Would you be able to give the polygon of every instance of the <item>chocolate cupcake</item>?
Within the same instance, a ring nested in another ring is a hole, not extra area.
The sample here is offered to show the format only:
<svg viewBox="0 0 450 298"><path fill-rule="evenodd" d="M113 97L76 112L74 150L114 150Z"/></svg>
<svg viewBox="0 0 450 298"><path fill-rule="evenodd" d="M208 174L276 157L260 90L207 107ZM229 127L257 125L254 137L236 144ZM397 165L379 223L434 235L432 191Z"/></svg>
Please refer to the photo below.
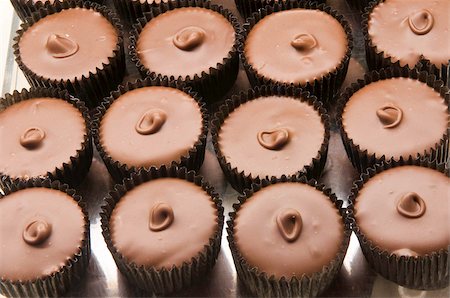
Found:
<svg viewBox="0 0 450 298"><path fill-rule="evenodd" d="M329 138L329 117L319 101L307 92L291 87L261 86L233 96L220 107L212 122L212 141L222 169L227 179L234 188L239 191L250 188L252 183L257 182L264 178L268 179L305 173L310 177L320 177L326 161Z"/></svg>
<svg viewBox="0 0 450 298"><path fill-rule="evenodd" d="M1 249L0 266L0 294L8 296L37 297L59 296L63 294L83 276L89 262L90 254L89 221L87 212L81 198L71 189L57 181L35 179L23 182L15 183L4 189L0 196L0 245Z"/></svg>
<svg viewBox="0 0 450 298"><path fill-rule="evenodd" d="M16 91L12 94L6 94L4 98L0 98L0 137L1 141L0 154L0 175L3 181L8 184L16 180L25 180L31 178L49 178L53 180L59 180L72 185L79 185L89 171L92 159L92 146L88 111L83 102L70 96L67 92L56 89L32 88L30 90Z"/></svg>
<svg viewBox="0 0 450 298"><path fill-rule="evenodd" d="M244 27L244 39L239 49L242 61L250 82L252 86L267 85L294 85L312 93L325 103L332 101L345 78L353 44L350 26L345 19L329 6L302 1L291 1L274 4L261 9L248 19Z"/></svg>
<svg viewBox="0 0 450 298"><path fill-rule="evenodd" d="M317 185L316 181L307 179L303 176L299 178L263 180L261 184L253 184L252 188L239 198L239 204L234 205L234 212L230 213L230 220L227 224L228 239L239 279L252 296L263 297L303 297L316 296L324 291L338 274L348 247L351 232L345 209L342 204L330 190Z"/></svg>
<svg viewBox="0 0 450 298"><path fill-rule="evenodd" d="M443 81L436 81L435 76L422 72L394 69L386 69L379 72L373 71L347 89L341 95L338 106L338 122L340 127L342 139L348 155L354 167L361 172L368 167L385 160L402 160L413 159L419 156L425 156L443 163L448 158L449 140L449 104L450 94L448 88L444 86Z"/></svg>
<svg viewBox="0 0 450 298"><path fill-rule="evenodd" d="M363 253L373 269L387 279L409 288L430 290L449 286L449 273L448 250L450 246L449 215L448 203L450 188L450 182L448 169L444 172L444 164L437 165L429 160L410 160L406 162L387 162L368 169L354 185L349 199L352 204L349 208L354 214L354 220L353 229L359 239Z"/></svg>
<svg viewBox="0 0 450 298"><path fill-rule="evenodd" d="M202 281L214 265L220 250L221 237L223 225L223 209L219 197L205 181L193 171L187 172L186 168L162 167L158 169L142 170L126 180L107 196L101 214L102 229L108 247L119 269L129 282L151 294L166 295L189 287L193 284Z"/></svg>
<svg viewBox="0 0 450 298"><path fill-rule="evenodd" d="M175 165L184 166L189 169L198 170L203 163L208 129L208 118L205 105L195 92L172 81L148 78L122 86L116 91L112 92L111 97L107 98L97 110L93 126L95 144L110 173L116 182L120 183L124 177L129 177L131 173L145 168Z"/></svg>
<svg viewBox="0 0 450 298"><path fill-rule="evenodd" d="M71 1L57 2L34 14L24 23L14 39L14 52L18 65L31 85L46 87L56 87L66 89L72 94L85 101L89 108L95 107L103 97L107 96L122 80L125 69L122 26L114 13L105 7L95 3L69 0Z"/></svg>
<svg viewBox="0 0 450 298"><path fill-rule="evenodd" d="M366 59L370 69L380 69L386 67L404 68L422 70L434 74L450 86L450 49L449 45L450 41L448 14L450 10L450 2L446 0L427 1L419 0L412 1L390 0L378 0L371 4L364 15L363 28L366 45Z"/></svg>
<svg viewBox="0 0 450 298"><path fill-rule="evenodd" d="M268 5L271 6L275 4L276 3L283 2L287 2L291 0L281 0L283 1L276 0L235 0L236 7L243 18L246 19L252 15L254 13ZM317 0L314 2L321 3L325 3L325 0Z"/></svg>
<svg viewBox="0 0 450 298"><path fill-rule="evenodd" d="M239 39L240 24L232 13L223 7L212 4L208 1L176 0L169 3L162 3L147 14L134 27L130 41L130 53L133 62L135 62L142 76L159 77L184 82L200 93L205 100L211 102L218 101L230 89L237 77L239 63L237 50Z"/></svg>

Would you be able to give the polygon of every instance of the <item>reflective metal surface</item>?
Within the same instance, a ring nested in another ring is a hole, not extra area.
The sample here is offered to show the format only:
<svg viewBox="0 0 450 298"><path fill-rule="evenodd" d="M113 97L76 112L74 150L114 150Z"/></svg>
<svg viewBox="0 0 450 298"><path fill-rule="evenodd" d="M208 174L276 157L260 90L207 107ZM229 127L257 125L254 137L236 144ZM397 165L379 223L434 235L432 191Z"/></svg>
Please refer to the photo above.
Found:
<svg viewBox="0 0 450 298"><path fill-rule="evenodd" d="M78 190L88 203L91 222L91 237L92 257L86 275L80 283L74 286L67 296L93 297L112 297L145 296L128 283L118 270L102 237L99 216L100 206L106 193L114 186L103 163L96 152L88 177ZM365 260L355 236L353 234L341 271L331 286L323 295L330 297L373 297L450 297L449 289L428 292L408 290L384 279L371 270ZM202 283L186 291L173 294L180 297L190 296L201 297L235 297L248 296L238 280L224 230L221 252L215 267ZM0 69L2 76L0 80L2 94L17 89L29 86L14 62L11 47L11 40L20 22L8 0L0 0L0 29L2 45L8 44L8 48L0 47ZM347 158L337 128L333 127L329 148L328 158L323 177L320 181L333 190L339 198L346 200L353 181L357 175ZM366 68L364 60L364 45L360 28L360 13L350 10L344 0L332 0L327 2L345 15L353 28L355 44L348 76L345 85L363 75ZM231 205L237 201L237 194L225 180L217 161L210 141L209 140L205 161L200 173L215 187L217 192L221 194L227 215L232 209ZM237 81L230 94L249 88L249 84L244 71L241 69ZM129 62L126 82L139 78L136 67ZM238 16L233 0L213 0L212 2L221 4L230 9ZM111 6L110 0L106 4Z"/></svg>

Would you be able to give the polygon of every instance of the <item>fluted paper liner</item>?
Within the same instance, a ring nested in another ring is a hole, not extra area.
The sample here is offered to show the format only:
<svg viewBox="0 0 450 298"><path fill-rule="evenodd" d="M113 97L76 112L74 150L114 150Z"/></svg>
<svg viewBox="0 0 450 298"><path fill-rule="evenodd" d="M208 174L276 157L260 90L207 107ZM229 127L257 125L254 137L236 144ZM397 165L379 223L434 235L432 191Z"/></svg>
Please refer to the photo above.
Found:
<svg viewBox="0 0 450 298"><path fill-rule="evenodd" d="M178 156L179 162L174 160L171 164L185 167L191 170L199 170L203 163L204 159L206 143L208 131L209 119L205 104L202 99L196 93L192 91L190 87L185 87L184 84L176 81L170 81L166 78L163 79L159 78L153 79L147 78L144 80L138 80L134 82L130 82L125 85L120 85L117 91L112 92L110 97L106 98L96 110L93 122L93 136L95 145L107 168L112 177L117 183L121 183L124 178L130 177L131 173L138 172L145 167L140 167L124 164L119 160L113 159L106 151L101 141L100 134L100 128L103 117L109 108L119 97L128 92L136 89L151 86L161 86L175 88L182 91L193 98L197 103L202 115L202 125L201 132L193 146L186 155ZM148 154L151 155L151 149ZM153 165L159 167L162 165Z"/></svg>
<svg viewBox="0 0 450 298"><path fill-rule="evenodd" d="M37 12L33 13L31 17L27 18L25 23L21 23L21 29L18 30L14 40L13 48L16 62L30 84L36 87L56 87L67 90L72 94L84 101L88 108L93 108L100 102L102 98L109 95L110 91L114 90L124 77L125 69L125 61L123 41L123 31L121 23L115 14L104 6L89 1L73 0L69 0L61 2L57 2L53 5L42 8ZM54 80L46 78L29 69L27 65L23 63L20 51L19 42L23 35L30 27L41 19L49 15L68 9L76 7L80 7L93 10L102 14L115 28L118 36L118 40L115 48L112 54L108 59L108 64L103 63L101 67L91 70L86 78L85 74L80 78L76 77L73 81L69 80Z"/></svg>
<svg viewBox="0 0 450 298"><path fill-rule="evenodd" d="M367 168L386 160L395 160L394 158L387 156L378 156L374 153L370 153L366 150L362 148L352 139L347 135L342 123L342 117L345 106L354 93L371 83L386 79L401 77L409 78L417 80L426 84L440 94L443 98L449 110L450 95L449 90L442 81L436 79L436 77L425 72L419 72L416 70L409 70L405 68L388 68L370 72L365 75L363 80L359 80L342 92L338 100L337 109L337 121L340 128L341 136L347 154L353 165L359 172L363 172ZM417 156L402 157L396 160L401 160L413 159L425 156L431 159L436 159L438 163L445 162L449 157L449 141L450 127L443 135L440 140L438 140L433 148L429 148L422 152L417 152Z"/></svg>
<svg viewBox="0 0 450 298"><path fill-rule="evenodd" d="M10 194L23 189L30 188L47 188L61 191L72 197L79 205L84 215L84 231L81 246L75 254L57 271L45 277L27 281L16 281L0 279L0 293L10 297L47 297L60 296L69 290L70 287L80 280L85 273L89 263L90 255L90 224L87 210L84 202L81 197L76 194L74 190L69 188L68 184L62 184L58 181L51 181L48 179L33 179L24 181L18 181L3 188L4 195L0 194L0 200Z"/></svg>
<svg viewBox="0 0 450 298"><path fill-rule="evenodd" d="M389 67L389 68L413 70L426 71L431 74L434 74L437 78L441 80L448 86L450 86L450 59L446 64L438 65L433 64L423 56L422 56L413 68L411 68L407 65L403 66L400 65L400 61L381 50L373 42L368 32L369 28L369 18L375 7L380 3L384 2L386 0L376 0L369 3L363 15L362 28L365 42L366 58L367 63L370 70L378 70Z"/></svg>
<svg viewBox="0 0 450 298"><path fill-rule="evenodd" d="M443 172L448 176L450 175L449 169L442 163L439 164L426 158L420 159L413 159L398 161L393 161L383 162L368 169L360 176L360 179L354 182L351 193L349 197L349 216L352 222L352 228L359 240L364 255L367 261L374 270L385 278L407 288L426 290L430 290L447 287L449 284L449 270L448 247L424 256L413 257L411 256L399 256L392 254L373 244L364 234L360 229L354 215L354 203L358 198L358 194L366 182L376 175L384 171L389 169L406 165L412 165L434 169L438 171Z"/></svg>
<svg viewBox="0 0 450 298"><path fill-rule="evenodd" d="M144 13L150 12L154 7L158 7L161 2L165 2L166 4L170 0L160 0L160 3L156 3L155 1L127 0L113 0L114 5L119 14L131 24L136 23L137 19L144 17Z"/></svg>
<svg viewBox="0 0 450 298"><path fill-rule="evenodd" d="M0 98L0 112L15 104L26 100L43 97L57 98L65 101L69 103L80 111L85 121L86 131L84 135L82 143L74 156L67 156L67 161L54 169L48 169L48 172L41 177L11 177L0 171L0 183L7 184L18 183L19 180L25 180L29 178L48 178L52 180L59 180L70 185L75 186L79 185L86 176L89 171L91 165L93 152L91 137L91 128L88 110L83 102L69 95L68 91L51 88L38 88L32 87L28 90L24 89L20 92L15 90L12 94L7 94L2 98ZM42 162L40 159L35 162Z"/></svg>
<svg viewBox="0 0 450 298"><path fill-rule="evenodd" d="M211 4L210 1L202 0L174 0L166 3L162 3L158 6L153 8L150 13L145 13L143 18L140 18L133 28L130 38L130 51L131 61L135 63L141 74L144 77L148 76L154 78L159 77L186 83L186 85L190 86L196 91L200 93L206 102L210 103L220 101L225 94L232 86L236 80L239 68L238 47L241 39L240 34L240 24L236 17L228 10L219 5ZM216 67L212 67L207 71L203 71L200 76L196 74L194 77L170 76L164 75L154 72L142 64L139 58L137 47L137 42L143 29L148 22L162 13L182 7L197 7L209 9L219 13L227 19L232 25L235 31L235 39L234 44L226 56L222 61L218 61Z"/></svg>
<svg viewBox="0 0 450 298"><path fill-rule="evenodd" d="M252 86L271 85L282 85L287 86L291 85L299 87L316 95L318 99L329 105L333 102L335 96L338 92L346 76L352 50L353 46L353 41L352 32L349 24L342 15L338 14L336 10L327 5L306 1L288 1L280 3L276 3L272 6L267 6L259 10L250 17L247 20L243 27L244 28L239 48L240 57L245 69L249 80ZM279 82L259 74L248 61L244 51L246 39L249 33L252 29L260 20L269 15L276 12L298 8L316 10L320 10L330 15L338 21L346 32L347 40L348 44L345 56L337 66L335 70L319 78L305 84L294 83L290 84Z"/></svg>
<svg viewBox="0 0 450 298"><path fill-rule="evenodd" d="M164 166L158 169L154 168L147 170L142 170L137 173L132 174L131 179L125 179L123 184L115 186L114 190L105 198L105 203L100 214L103 234L108 247L119 269L129 282L149 293L159 295L165 295L185 289L189 288L190 286L203 280L207 274L214 266L220 250L222 232L224 219L222 203L218 195L210 185L200 176L193 171L189 171L185 168L169 167ZM112 241L110 232L109 223L111 215L115 206L126 193L136 187L146 182L165 177L169 177L176 178L188 181L202 188L211 198L217 209L217 228L215 232L209 240L209 244L204 246L204 249L196 255L187 260L180 266L158 269L154 267L145 266L141 266L129 261L117 251Z"/></svg>
<svg viewBox="0 0 450 298"><path fill-rule="evenodd" d="M288 177L284 176L279 179L263 180L257 184L253 184L251 189L246 191L243 195L239 197L239 203L233 205L234 212L229 213L230 219L227 224L228 241L239 278L251 295L258 297L294 297L299 296L303 297L316 296L323 292L328 287L339 272L348 247L351 234L350 223L351 222L347 215L346 209L342 207L342 201L322 185L318 185L314 179L308 180L305 176L297 177ZM344 231L344 236L341 243L339 251L335 258L320 271L310 275L305 275L290 278L284 277L279 279L273 276L261 271L256 267L252 267L241 254L235 242L234 233L234 221L242 206L247 200L251 199L252 195L268 186L279 183L284 183L287 182L293 182L306 184L324 193L331 200L342 217L342 224Z"/></svg>
<svg viewBox="0 0 450 298"><path fill-rule="evenodd" d="M373 0L346 0L350 7L359 11L360 12L364 12L365 10Z"/></svg>
<svg viewBox="0 0 450 298"><path fill-rule="evenodd" d="M304 92L298 88L282 86L261 86L240 93L227 100L220 106L213 119L211 128L212 142L220 165L228 181L236 191L242 192L246 189L251 188L252 183L258 183L263 179L270 179L274 177L267 177L253 176L252 173L245 173L238 168L231 165L221 151L218 140L221 127L227 117L236 109L241 105L249 101L258 99L262 97L275 96L292 97L313 107L320 116L325 129L323 141L317 155L311 158L310 164L304 166L300 164L297 174L302 173L306 174L309 178L320 178L326 162L330 133L330 121L327 112L320 101L308 92ZM292 175L292 173L286 173L286 175ZM250 120L249 125L253 125Z"/></svg>
<svg viewBox="0 0 450 298"><path fill-rule="evenodd" d="M245 20L260 9L263 8L268 5L271 6L275 4L281 2L278 0L235 0L235 3L238 10L241 15L244 19ZM319 3L321 4L327 2L324 0L316 0L315 2ZM281 0L285 2L288 1L293 1L291 0Z"/></svg>

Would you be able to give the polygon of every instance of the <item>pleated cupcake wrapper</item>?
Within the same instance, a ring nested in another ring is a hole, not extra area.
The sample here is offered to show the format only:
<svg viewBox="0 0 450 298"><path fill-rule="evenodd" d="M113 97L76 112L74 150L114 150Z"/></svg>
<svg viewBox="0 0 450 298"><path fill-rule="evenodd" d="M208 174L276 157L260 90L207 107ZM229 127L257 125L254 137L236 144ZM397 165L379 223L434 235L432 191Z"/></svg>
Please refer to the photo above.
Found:
<svg viewBox="0 0 450 298"><path fill-rule="evenodd" d="M140 18L133 28L130 38L130 51L131 61L135 63L142 77L163 78L167 78L172 81L185 82L187 86L191 86L195 91L199 92L207 103L219 102L225 94L233 85L237 77L239 66L238 47L241 39L240 34L241 30L239 21L229 10L225 9L221 6L212 4L208 1L204 0L174 0L166 3L162 3L152 9L149 13L145 13L143 18ZM232 25L235 31L235 41L227 56L214 67L209 68L208 72L204 71L199 75L193 77L169 76L154 72L142 64L139 58L137 47L137 42L143 29L148 22L162 13L182 7L197 7L209 9L219 13L227 19Z"/></svg>
<svg viewBox="0 0 450 298"><path fill-rule="evenodd" d="M93 121L93 137L95 145L107 168L116 183L121 183L124 178L130 177L131 173L138 172L145 167L137 167L124 164L119 161L114 159L108 154L101 141L100 136L100 125L104 115L115 100L127 92L140 88L151 86L162 86L175 88L184 92L193 98L197 103L202 115L202 125L201 132L196 142L187 154L179 157L179 162L175 160L170 164L181 167L185 167L190 170L199 170L203 163L204 159L208 131L209 121L208 113L206 109L206 106L201 97L189 87L185 87L184 83L176 81L169 81L168 78L146 78L146 79L128 83L125 85L120 85L118 90L112 92L110 97L106 98L96 110ZM150 149L149 154L152 154ZM161 165L154 165L158 167Z"/></svg>
<svg viewBox="0 0 450 298"><path fill-rule="evenodd" d="M368 5L363 16L362 27L365 43L366 55L366 59L369 69L373 70L377 70L388 67L398 69L411 69L421 71L425 71L436 76L437 78L441 80L448 86L450 86L450 60L445 64L439 66L432 63L429 60L422 56L413 68L411 68L407 65L403 66L400 65L400 61L381 50L372 41L368 33L369 21L370 16L376 6L386 0L375 0Z"/></svg>
<svg viewBox="0 0 450 298"><path fill-rule="evenodd" d="M346 0L350 7L357 10L361 12L364 12L365 10L373 0Z"/></svg>
<svg viewBox="0 0 450 298"><path fill-rule="evenodd" d="M11 177L0 171L0 179L2 184L7 185L16 183L29 178L48 178L52 180L59 180L70 185L75 186L79 185L86 176L89 171L92 161L93 151L91 137L91 128L88 110L83 102L69 95L68 91L51 88L35 88L33 87L28 90L24 89L20 92L15 90L12 94L7 94L2 98L0 98L0 112L15 104L26 100L43 97L57 98L65 101L69 103L79 110L85 120L86 130L80 147L74 156L67 156L67 161L56 168L49 171L42 177ZM35 162L43 162L40 159Z"/></svg>
<svg viewBox="0 0 450 298"><path fill-rule="evenodd" d="M275 177L267 177L254 176L250 173L245 173L237 168L232 166L222 152L218 141L221 127L227 117L236 109L243 104L252 100L256 100L261 97L278 96L292 97L308 104L314 108L320 116L325 129L324 138L320 148L316 156L311 159L311 163L305 166L299 165L298 172L293 175L304 174L310 178L320 178L326 162L330 133L330 121L327 112L320 101L308 92L304 92L298 88L282 86L261 86L233 96L220 106L218 111L214 116L211 129L212 141L219 163L228 181L236 191L242 192L246 189L250 189L253 183L258 183L263 179L270 179Z"/></svg>
<svg viewBox="0 0 450 298"><path fill-rule="evenodd" d="M449 137L450 131L449 127L442 137L433 148L429 148L423 152L418 152L416 156L403 157L398 159L386 156L376 156L375 153L370 153L366 150L362 148L357 144L348 136L342 123L342 117L345 106L354 93L371 83L390 78L403 77L419 80L421 82L425 83L439 93L449 107L450 95L449 90L442 81L436 79L436 77L425 72L419 72L416 70L409 70L405 68L388 68L370 72L365 75L363 80L359 80L341 93L337 106L337 121L340 128L341 137L347 154L353 165L360 173L366 169L376 164L386 160L401 160L416 159L425 156L433 160L435 159L438 163L445 162L449 157Z"/></svg>
<svg viewBox="0 0 450 298"><path fill-rule="evenodd" d="M121 83L125 73L125 63L122 26L116 15L106 7L93 2L76 0L69 0L62 2L57 2L53 5L45 7L34 13L22 24L15 37L13 46L15 59L19 67L23 72L28 81L32 86L49 88L50 87L56 87L67 90L73 95L83 100L88 108L94 108L98 103ZM73 81L69 80L54 80L43 77L32 70L22 61L19 43L23 35L30 27L41 19L49 15L68 9L76 7L80 7L93 10L102 14L116 29L118 36L118 41L111 57L107 58L109 62L94 70L90 71L88 76L83 75L81 78L75 78Z"/></svg>
<svg viewBox="0 0 450 298"><path fill-rule="evenodd" d="M103 234L109 250L110 250L119 269L129 282L149 293L160 295L165 295L188 288L192 285L203 280L208 272L213 268L220 251L221 241L224 219L222 203L218 195L210 185L200 176L193 171L189 171L185 168L179 168L174 166L168 167L164 166L158 169L153 167L147 170L141 170L137 173L132 174L131 179L125 179L123 184L114 186L116 187L105 199L105 203L100 214ZM144 183L151 180L167 177L177 178L188 181L200 187L210 196L216 207L218 216L217 221L217 228L214 234L209 240L209 244L204 246L203 250L185 262L180 266L174 266L169 269L166 268L158 269L154 267L141 266L129 261L117 251L112 241L109 226L110 217L116 205L127 192Z"/></svg>
<svg viewBox="0 0 450 298"><path fill-rule="evenodd" d="M10 0L15 10L22 21L26 21L26 18L31 16L31 15L39 10L39 9L54 5L57 2L62 2L65 0L56 0L52 3L48 0L36 2L33 2L33 0ZM103 4L104 0L90 0L91 2L95 2L101 4Z"/></svg>
<svg viewBox="0 0 450 298"><path fill-rule="evenodd" d="M319 100L323 101L325 105L330 105L333 101L335 96L338 92L346 76L349 62L353 46L353 41L352 32L349 24L342 15L338 14L336 10L328 6L314 2L302 1L290 1L288 2L276 3L272 6L268 6L259 10L246 20L239 49L240 56L250 82L252 86L271 85L279 85L301 87L304 91L308 91L317 96ZM348 43L346 53L344 57L335 70L327 74L320 78L305 84L295 83L290 84L276 81L270 78L260 75L247 60L244 51L246 39L249 33L252 29L260 20L269 15L276 12L298 8L316 10L322 11L334 17L342 26L346 33Z"/></svg>
<svg viewBox="0 0 450 298"><path fill-rule="evenodd" d="M89 228L90 224L87 210L84 202L81 197L76 194L74 190L69 188L68 184L62 184L58 181L52 181L48 179L31 179L24 181L18 181L3 188L4 195L0 194L0 200L10 194L23 189L30 188L47 188L61 191L72 197L78 204L82 210L85 222L84 227L83 239L77 252L56 272L45 277L29 281L15 281L0 279L0 293L9 297L47 297L60 296L66 292L83 277L88 266L90 257L90 232Z"/></svg>
<svg viewBox="0 0 450 298"><path fill-rule="evenodd" d="M351 218L348 218L346 208L342 207L343 201L339 200L330 190L319 184L313 179L308 180L306 176L294 177L288 177L284 176L281 178L273 178L270 180L263 179L261 183L253 184L251 189L245 191L243 195L238 198L239 203L233 205L234 211L230 213L230 219L227 224L228 241L239 278L251 295L258 297L294 297L299 296L303 297L316 296L323 292L331 283L339 272L349 244L351 233ZM241 254L236 244L234 236L234 222L238 213L242 206L248 200L256 193L268 186L279 183L285 183L288 182L302 183L310 186L322 192L331 200L342 217L342 223L344 230L344 236L338 253L330 263L323 267L321 271L310 275L303 275L299 277L285 278L287 277L278 278L271 276L255 267L251 266Z"/></svg>
<svg viewBox="0 0 450 298"><path fill-rule="evenodd" d="M151 12L152 8L158 7L160 4L153 1L149 2L147 1L141 2L141 0L113 0L114 5L119 14L125 19L132 24L136 23L136 21L144 16L144 13ZM161 0L161 2L167 2L170 0Z"/></svg>
<svg viewBox="0 0 450 298"><path fill-rule="evenodd" d="M278 0L235 0L235 3L238 10L241 15L244 19L245 20L260 9L265 8L266 5L272 6L276 3L282 2ZM324 0L316 0L314 1L320 4L327 2ZM281 0L285 2L292 1L303 1L301 0Z"/></svg>
<svg viewBox="0 0 450 298"><path fill-rule="evenodd" d="M413 159L398 161L383 162L368 169L360 176L360 179L354 182L349 199L350 204L348 208L351 221L352 228L359 240L364 255L369 264L374 270L385 278L407 288L430 290L446 287L449 285L449 267L450 261L448 257L448 249L444 248L428 255L416 257L393 255L379 247L375 246L364 234L360 229L354 215L354 203L358 198L358 194L364 186L364 184L376 175L386 170L407 165L413 165L437 170L444 173L449 176L450 172L448 167L446 168L444 163L438 163L427 158Z"/></svg>

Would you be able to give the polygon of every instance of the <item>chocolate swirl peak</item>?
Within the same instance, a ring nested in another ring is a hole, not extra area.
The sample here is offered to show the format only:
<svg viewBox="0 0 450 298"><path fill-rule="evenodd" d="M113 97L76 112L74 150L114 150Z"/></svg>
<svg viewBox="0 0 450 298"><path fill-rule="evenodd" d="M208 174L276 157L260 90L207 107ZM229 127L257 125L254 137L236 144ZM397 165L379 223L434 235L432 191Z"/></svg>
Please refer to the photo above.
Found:
<svg viewBox="0 0 450 298"><path fill-rule="evenodd" d="M297 210L290 208L282 210L277 216L276 221L280 233L283 238L288 242L293 242L297 240L301 232L302 228L302 219L300 214Z"/></svg>
<svg viewBox="0 0 450 298"><path fill-rule="evenodd" d="M424 201L417 193L413 192L409 192L402 196L398 203L397 204L397 209L398 213L405 217L412 218L416 218L420 217L424 214L426 210L426 206Z"/></svg>
<svg viewBox="0 0 450 298"><path fill-rule="evenodd" d="M51 34L47 40L46 47L48 52L55 58L66 58L71 56L78 52L80 46L76 42L70 39L67 35L63 36L56 34Z"/></svg>
<svg viewBox="0 0 450 298"><path fill-rule="evenodd" d="M198 27L193 26L189 26L184 28L175 34L173 38L173 42L176 47L184 51L190 51L202 44L205 39L206 35L205 31Z"/></svg>
<svg viewBox="0 0 450 298"><path fill-rule="evenodd" d="M28 244L33 246L38 245L42 243L47 239L48 239L51 234L52 230L52 225L44 220L39 219L35 219L30 222L25 228L23 232L23 240Z"/></svg>
<svg viewBox="0 0 450 298"><path fill-rule="evenodd" d="M266 130L258 132L257 138L260 145L267 149L272 150L279 150L283 148L289 141L290 136L288 130L284 128L277 128L279 129L270 130L266 131Z"/></svg>
<svg viewBox="0 0 450 298"><path fill-rule="evenodd" d="M157 133L161 128L164 124L167 118L167 114L163 110L159 109L150 109L144 113L141 117L136 124L135 128L138 133L142 135L147 135Z"/></svg>
<svg viewBox="0 0 450 298"><path fill-rule="evenodd" d="M403 115L403 113L401 109L395 105L388 103L390 104L386 104L382 107L377 110L376 113L381 123L384 124L384 128L393 128L399 125L402 119Z"/></svg>
<svg viewBox="0 0 450 298"><path fill-rule="evenodd" d="M412 257L416 257L420 255L416 252L410 249L406 248L402 248L397 250L396 250L391 253L394 255L401 256Z"/></svg>
<svg viewBox="0 0 450 298"><path fill-rule="evenodd" d="M37 127L32 127L30 128L29 128L21 135L20 140L20 144L27 149L32 150L38 148L42 143L45 137L45 132L41 129Z"/></svg>
<svg viewBox="0 0 450 298"><path fill-rule="evenodd" d="M151 209L150 214L149 225L149 229L155 232L161 231L166 229L173 223L174 219L174 214L173 210L169 204L161 202L157 202Z"/></svg>
<svg viewBox="0 0 450 298"><path fill-rule="evenodd" d="M312 49L316 47L317 45L317 41L312 34L298 34L291 42L291 46L300 51L307 51Z"/></svg>
<svg viewBox="0 0 450 298"><path fill-rule="evenodd" d="M432 15L428 10L424 9L423 9L411 14L408 18L408 23L410 28L412 32L418 35L422 35L426 34L432 30L434 23L434 19Z"/></svg>

